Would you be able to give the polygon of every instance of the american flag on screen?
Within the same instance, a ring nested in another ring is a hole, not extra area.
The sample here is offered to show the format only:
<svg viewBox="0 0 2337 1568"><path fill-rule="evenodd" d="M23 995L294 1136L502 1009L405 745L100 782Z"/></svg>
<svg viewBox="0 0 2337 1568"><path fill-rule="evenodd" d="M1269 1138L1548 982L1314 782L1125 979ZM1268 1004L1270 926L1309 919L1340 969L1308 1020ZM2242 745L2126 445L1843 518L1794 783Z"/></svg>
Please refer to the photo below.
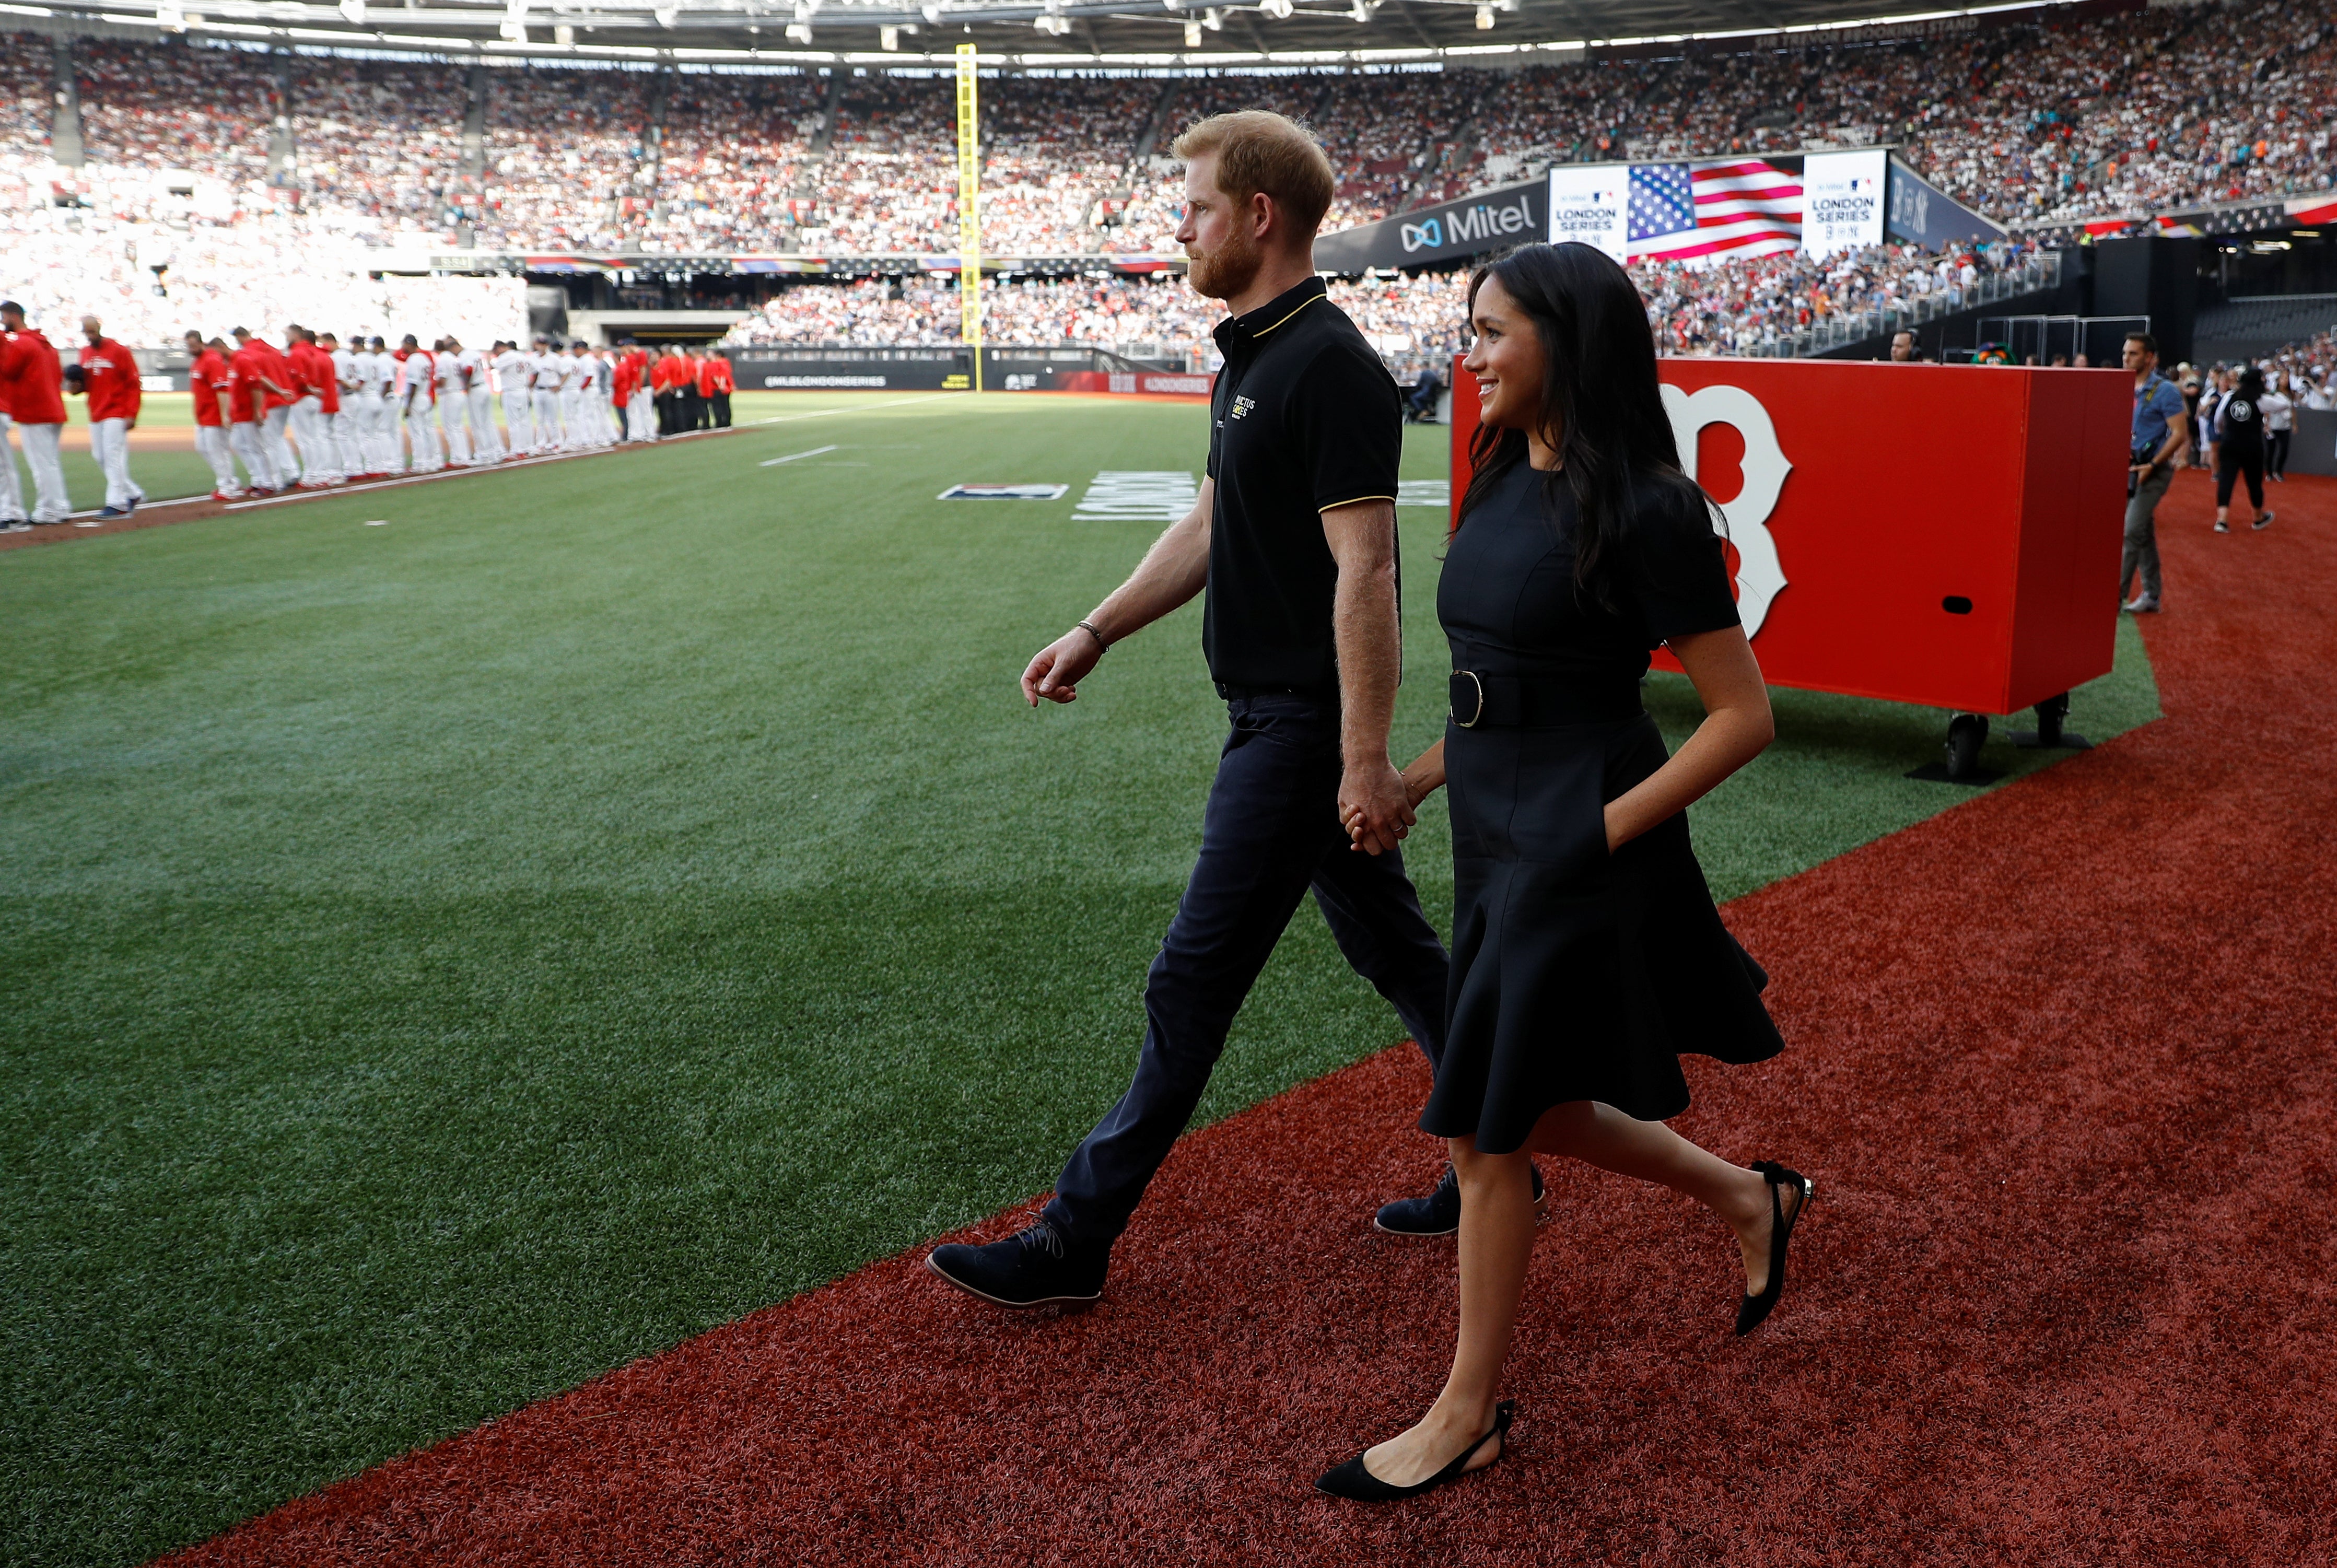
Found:
<svg viewBox="0 0 2337 1568"><path fill-rule="evenodd" d="M1804 199L1800 177L1759 159L1694 163L1633 164L1629 170L1627 254L1630 260L1675 260L1698 265L1718 258L1747 258L1799 250Z"/></svg>

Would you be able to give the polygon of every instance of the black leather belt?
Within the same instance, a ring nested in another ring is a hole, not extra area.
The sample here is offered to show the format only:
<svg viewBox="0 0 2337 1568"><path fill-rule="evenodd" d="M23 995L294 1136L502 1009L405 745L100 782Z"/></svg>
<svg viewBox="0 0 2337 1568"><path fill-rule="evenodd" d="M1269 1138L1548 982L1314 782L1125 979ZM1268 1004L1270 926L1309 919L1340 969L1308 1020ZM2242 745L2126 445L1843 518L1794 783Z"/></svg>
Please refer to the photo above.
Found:
<svg viewBox="0 0 2337 1568"><path fill-rule="evenodd" d="M1609 691L1584 687L1556 677L1524 678L1465 671L1453 671L1448 684L1452 721L1461 728L1533 728L1621 720L1638 716L1643 710L1636 683Z"/></svg>

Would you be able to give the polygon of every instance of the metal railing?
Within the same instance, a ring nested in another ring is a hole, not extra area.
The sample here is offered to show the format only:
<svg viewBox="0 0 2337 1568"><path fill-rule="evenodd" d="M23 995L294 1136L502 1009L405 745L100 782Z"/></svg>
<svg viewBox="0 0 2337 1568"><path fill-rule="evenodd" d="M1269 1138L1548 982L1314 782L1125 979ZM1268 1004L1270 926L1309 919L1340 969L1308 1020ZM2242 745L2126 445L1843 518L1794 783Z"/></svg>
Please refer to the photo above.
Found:
<svg viewBox="0 0 2337 1568"><path fill-rule="evenodd" d="M1807 358L1833 348L1892 335L1951 315L2012 298L2058 287L2061 276L2061 256L2047 251L2029 260L2019 269L1983 275L1969 286L1959 286L1903 299L1890 307L1835 314L1803 328L1736 350L1736 357L1768 358Z"/></svg>

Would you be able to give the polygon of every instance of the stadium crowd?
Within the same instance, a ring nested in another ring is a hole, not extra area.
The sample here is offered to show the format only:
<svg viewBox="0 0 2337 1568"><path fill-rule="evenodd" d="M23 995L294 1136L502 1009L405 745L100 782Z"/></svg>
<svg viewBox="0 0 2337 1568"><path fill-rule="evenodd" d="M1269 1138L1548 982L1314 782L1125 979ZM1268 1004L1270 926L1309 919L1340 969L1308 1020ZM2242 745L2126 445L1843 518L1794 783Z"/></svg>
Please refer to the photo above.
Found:
<svg viewBox="0 0 2337 1568"><path fill-rule="evenodd" d="M1886 309L1936 293L1952 309L1984 275L2019 269L2038 254L2035 244L2008 241L1938 255L1899 244L1862 249L1819 260L1796 252L1775 255L1727 267L1695 270L1677 263L1638 263L1629 269L1645 299L1661 348L1674 354L1751 352L1834 315ZM1171 277L1150 276L1003 279L984 286L984 339L1002 345L1086 344L1144 357L1212 363L1215 312ZM956 280L944 273L909 279L872 279L848 285L808 284L787 289L733 327L721 341L730 348L826 343L943 346L961 341ZM1459 345L1465 311L1464 275L1394 275L1331 284L1331 294L1382 353L1393 360L1442 357Z"/></svg>
<svg viewBox="0 0 2337 1568"><path fill-rule="evenodd" d="M72 41L86 164L49 162L51 39L0 34L0 224L18 289L46 320L96 308L143 346L287 309L394 330L400 284L370 276L369 252L469 242L491 250L946 255L958 244L953 90L946 74L613 69L284 54L200 42ZM2337 187L2337 0L2234 0L2103 16L1948 22L1783 50L1756 39L1675 55L1522 68L1152 76L1019 75L985 80L984 252L992 256L1138 257L1171 251L1180 186L1161 145L1173 126L1222 109L1263 103L1319 125L1337 173L1333 230L1575 159L1660 158L1892 141L1951 194L2037 230L2107 211ZM1657 327L1673 351L1743 352L1845 312L1963 287L2026 257L2026 244L1923 258L1892 248L1816 264L1798 256L1730 262L1698 272L1638 268ZM1206 347L1206 322L1156 281L1016 280L992 294L987 329L995 339ZM819 332L905 343L950 340L957 311L924 282L785 291L733 334L738 343L807 341ZM1359 318L1390 352L1433 351L1447 327L1446 282L1384 279L1351 286ZM442 289L429 319L480 340L519 333L518 296L483 284L469 302Z"/></svg>

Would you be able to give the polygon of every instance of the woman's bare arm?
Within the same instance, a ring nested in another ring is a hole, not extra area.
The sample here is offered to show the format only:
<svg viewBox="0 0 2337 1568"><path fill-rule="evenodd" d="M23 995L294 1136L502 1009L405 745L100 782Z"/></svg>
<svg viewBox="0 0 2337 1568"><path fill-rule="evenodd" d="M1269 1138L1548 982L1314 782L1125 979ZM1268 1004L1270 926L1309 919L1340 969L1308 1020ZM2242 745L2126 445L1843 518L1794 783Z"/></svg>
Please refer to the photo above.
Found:
<svg viewBox="0 0 2337 1568"><path fill-rule="evenodd" d="M1605 807L1607 839L1610 852L1688 807L1754 758L1775 738L1774 718L1759 667L1741 626L1673 639L1668 645L1694 685L1707 712L1705 720L1660 769Z"/></svg>

